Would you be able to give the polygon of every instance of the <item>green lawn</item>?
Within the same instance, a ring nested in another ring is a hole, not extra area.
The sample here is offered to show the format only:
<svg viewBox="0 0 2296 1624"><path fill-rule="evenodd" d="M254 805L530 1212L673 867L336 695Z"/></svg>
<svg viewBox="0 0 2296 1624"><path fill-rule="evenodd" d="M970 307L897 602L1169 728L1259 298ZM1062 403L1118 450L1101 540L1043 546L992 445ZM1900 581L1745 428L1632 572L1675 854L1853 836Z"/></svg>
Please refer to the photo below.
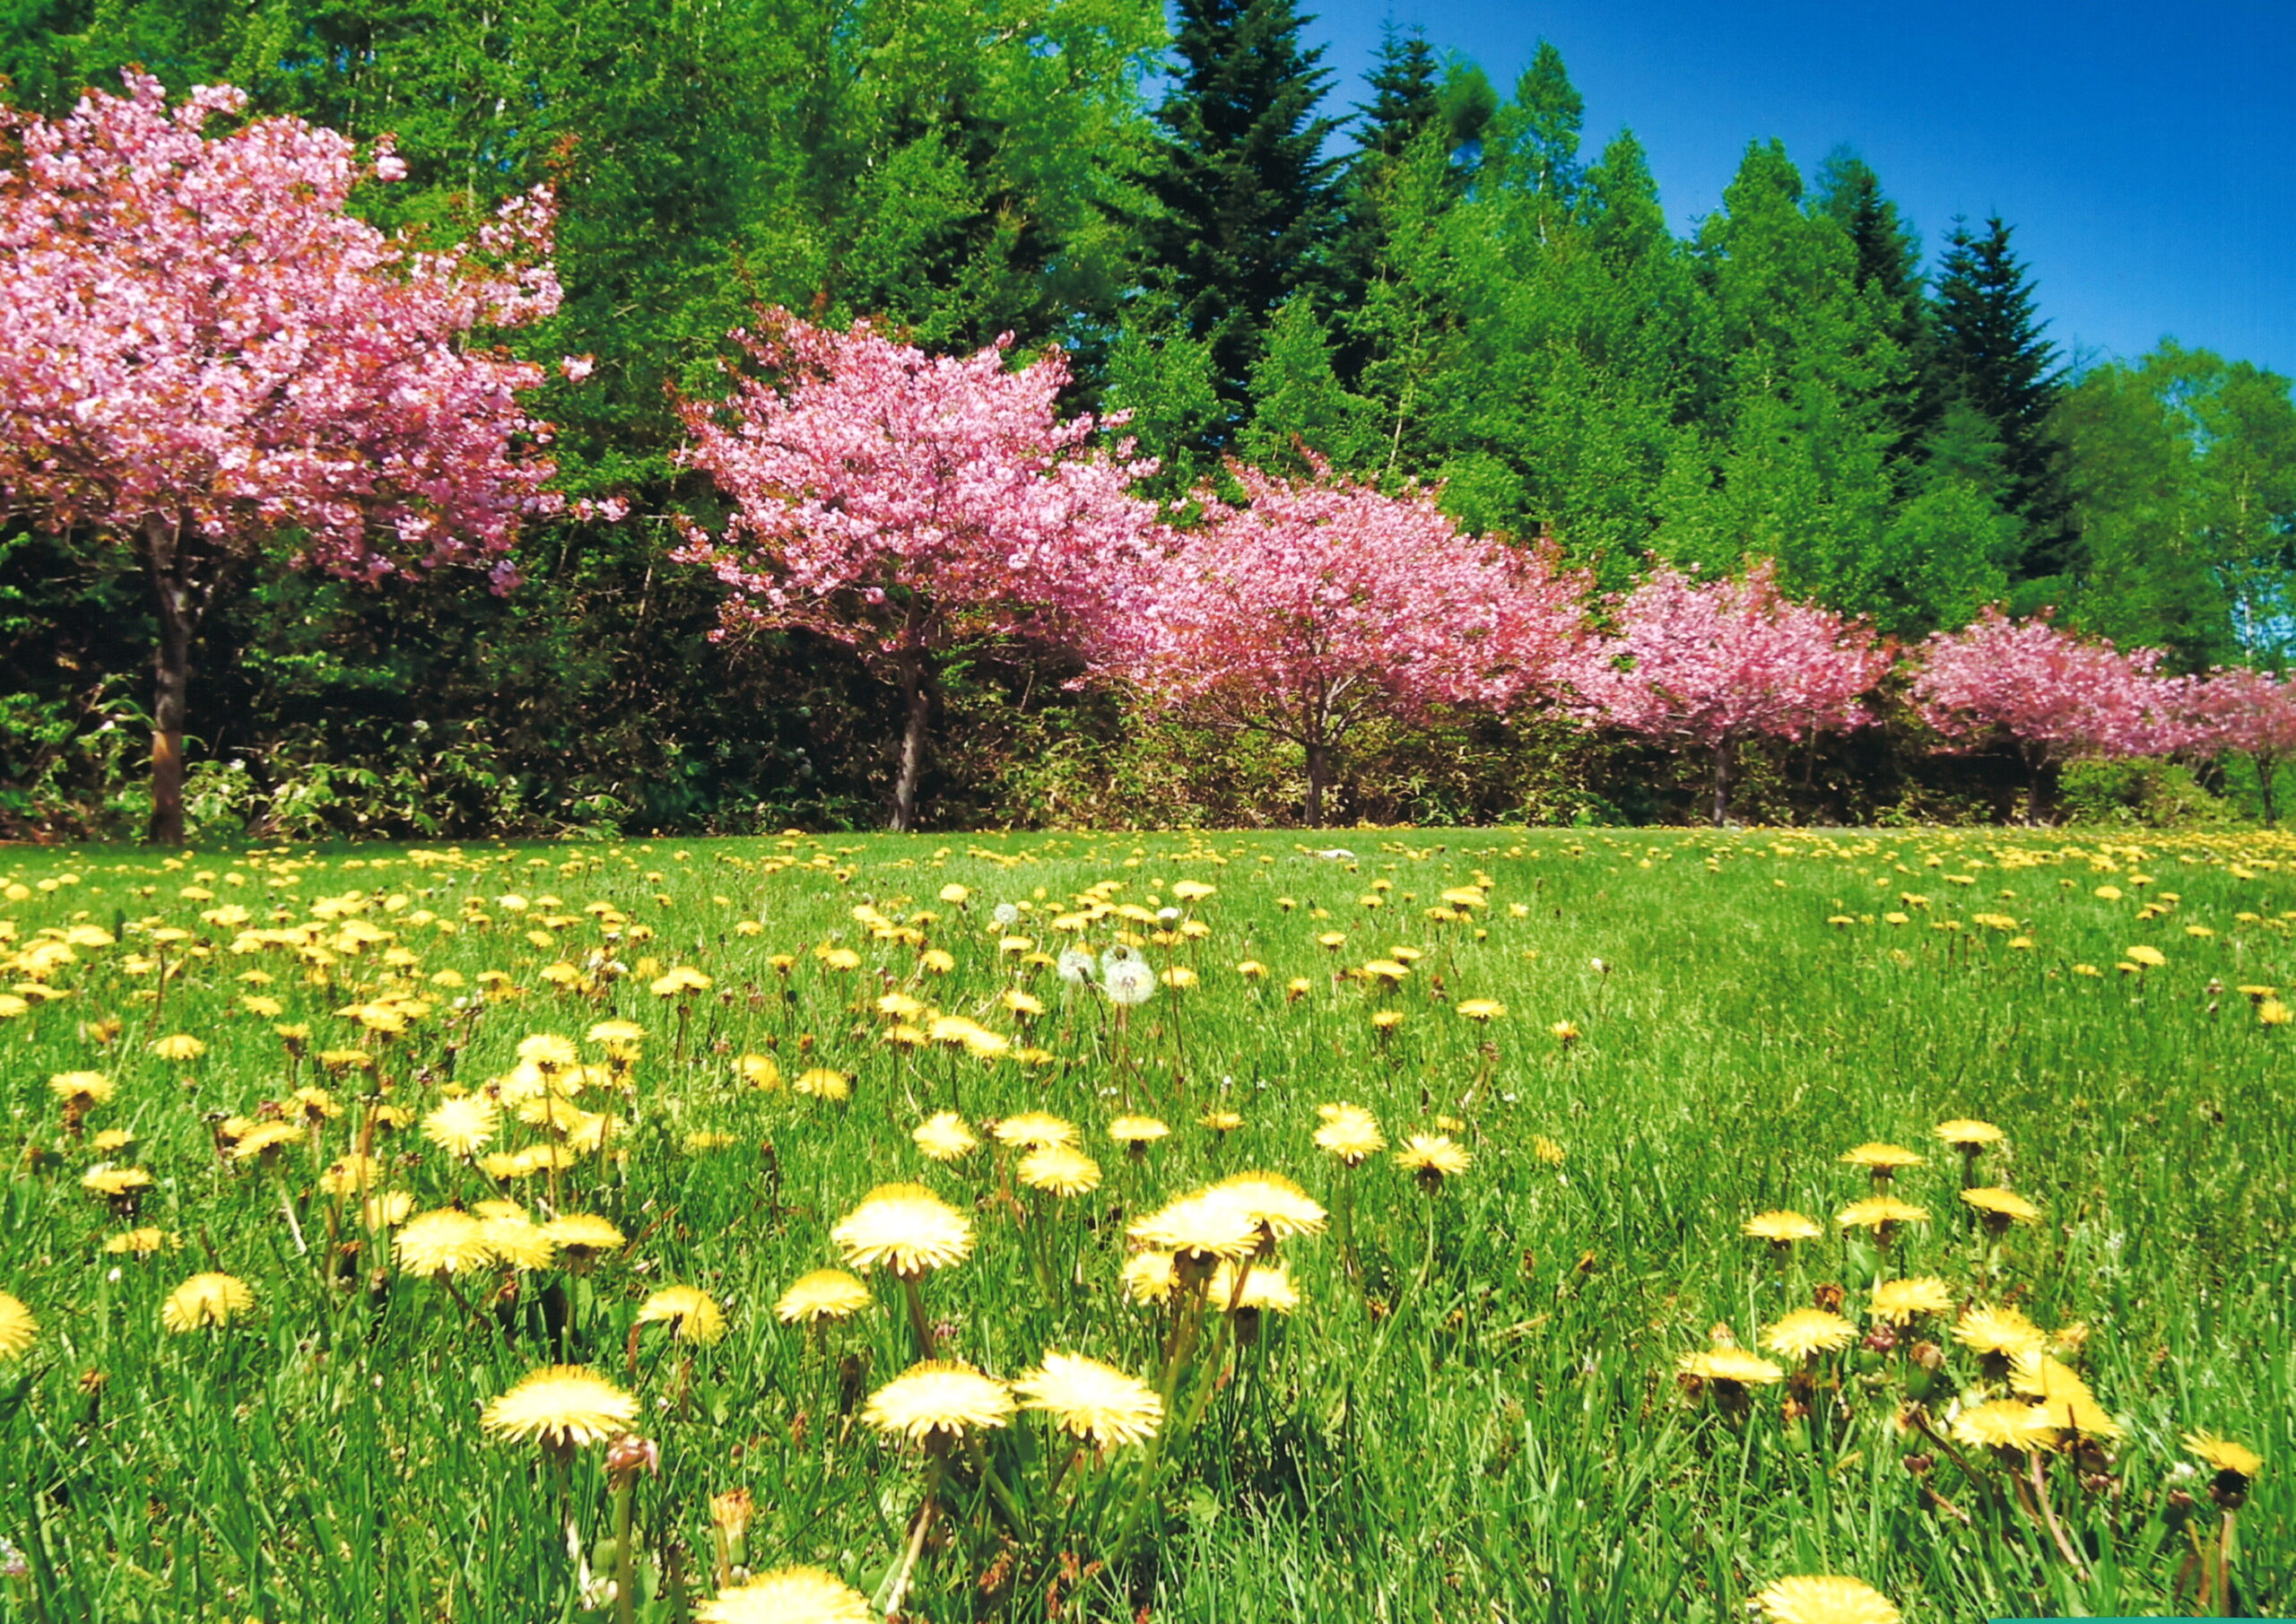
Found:
<svg viewBox="0 0 2296 1624"><path fill-rule="evenodd" d="M1352 831L1333 858L1290 836L972 836L148 854L123 849L0 852L5 1181L0 1283L38 1322L0 1368L0 1534L22 1559L0 1613L46 1620L612 1620L615 1511L627 1508L635 1617L692 1616L719 1587L719 1563L815 1565L912 1619L1731 1620L1782 1576L1855 1575L1918 1620L2196 1610L2239 1498L2232 1580L2248 1611L2296 1607L2288 1467L2296 1431L2286 1246L2292 1214L2286 1009L2240 988L2295 983L2296 841L2274 835ZM1118 1366L1169 1396L1154 1441L1091 1449L1029 1411L921 1446L884 1440L863 1412L918 1355L919 1316L886 1268L853 1318L786 1327L775 1306L798 1276L843 1262L830 1229L886 1181L922 1183L970 1220L970 1254L915 1282L937 1353L1015 1379L1059 1350ZM1174 1197L1254 1168L1291 1177L1328 1217L1275 1244L1297 1307L1248 1311L1184 1267L1161 1301L1126 1294L1127 1228ZM489 1434L483 1411L534 1368L567 1361L624 1390L660 1459L616 1501L600 1442L560 1451ZM1965 1306L2014 1306L2042 1329L2025 1378L2085 1383L2089 1429L2031 1435L2037 1454L1952 1440L1956 1407L2010 1396L2016 1376L1952 1334ZM418 1211L514 1200L535 1221L595 1213L628 1244L556 1255L522 1223L438 1276L393 1249L382 1206ZM1683 1380L1680 1360L1836 1297L1860 1340L1752 1386ZM1031 1188L989 1125L1027 1110L1065 1118L1100 1182L1068 1197ZM1988 1234L1935 1125L1970 1116L2005 1133L1974 1171L2038 1205L2039 1222ZM1892 1190L1929 1214L1878 1242L1834 1220L1874 1187L1841 1153L1870 1141L1922 1151ZM1123 933L1164 978L1126 1018L1051 955ZM162 1303L198 1272L230 1273L254 1299L224 1325L164 1330ZM683 1340L638 1311L669 1285L697 1287L724 1310L721 1341ZM1314 1143L1321 1104L1367 1107L1387 1148L1351 1169ZM491 1138L458 1157L423 1130L445 1098L499 1094ZM1950 1304L1874 1337L1876 1282L1938 1279ZM1473 1160L1433 1186L1393 1162L1411 1133L1444 1133ZM911 1130L952 1109L986 1142L961 1160L928 1161ZM2197 1429L2261 1454L2254 1481L2219 1478L2181 1440ZM1740 1226L1779 1207L1815 1217L1824 1238L1776 1249ZM713 1533L711 1498L745 1489L755 1508L735 1550ZM1135 1154L1106 1133L1127 1110L1170 1126ZM573 1040L571 1074L517 1055L535 1033ZM631 1062L587 1035L617 1016L645 1029ZM151 1178L109 1199L83 1181L99 1163ZM84 1070L109 1098L67 1106L49 1080ZM152 1253L106 1249L133 1228L165 1232Z"/></svg>

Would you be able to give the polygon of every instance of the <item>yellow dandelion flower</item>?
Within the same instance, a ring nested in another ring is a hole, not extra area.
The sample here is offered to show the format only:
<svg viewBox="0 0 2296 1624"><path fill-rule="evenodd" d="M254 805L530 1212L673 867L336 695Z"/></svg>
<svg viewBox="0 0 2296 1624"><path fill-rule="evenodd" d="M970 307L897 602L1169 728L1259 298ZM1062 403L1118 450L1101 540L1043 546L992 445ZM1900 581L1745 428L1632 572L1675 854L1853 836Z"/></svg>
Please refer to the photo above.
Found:
<svg viewBox="0 0 2296 1624"><path fill-rule="evenodd" d="M1326 1211L1289 1178L1273 1172L1248 1171L1226 1177L1211 1187L1210 1194L1238 1208L1257 1225L1263 1226L1277 1241L1321 1232L1326 1226Z"/></svg>
<svg viewBox="0 0 2296 1624"><path fill-rule="evenodd" d="M1867 1309L1872 1317L1895 1324L1905 1324L1919 1315L1948 1313L1953 1307L1953 1295L1944 1281L1933 1276L1882 1281L1874 1287Z"/></svg>
<svg viewBox="0 0 2296 1624"><path fill-rule="evenodd" d="M811 1323L848 1318L869 1307L873 1299L866 1286L853 1275L838 1269L818 1269L801 1277L787 1290L776 1305L776 1315L784 1324Z"/></svg>
<svg viewBox="0 0 2296 1624"><path fill-rule="evenodd" d="M172 1062L187 1062L198 1059L206 1052L207 1046L200 1039L188 1034L178 1033L161 1038L150 1045L150 1052L161 1059Z"/></svg>
<svg viewBox="0 0 2296 1624"><path fill-rule="evenodd" d="M1463 1001L1456 1006L1456 1012L1462 1017L1481 1023L1486 1023L1506 1017L1507 1006L1501 1002L1487 998L1477 998Z"/></svg>
<svg viewBox="0 0 2296 1624"><path fill-rule="evenodd" d="M1240 1115L1231 1110L1213 1108L1205 1111L1197 1119L1198 1125L1213 1132L1223 1134L1243 1127L1243 1119Z"/></svg>
<svg viewBox="0 0 2296 1624"><path fill-rule="evenodd" d="M483 1429L491 1436L564 1448L601 1442L626 1429L638 1417L638 1399L580 1366L554 1365L536 1368L488 1404L480 1420Z"/></svg>
<svg viewBox="0 0 2296 1624"><path fill-rule="evenodd" d="M1965 1154L1980 1151L1988 1147L2004 1142L2006 1137L2003 1130L1989 1123L1977 1119L1956 1118L1938 1125L1933 1131L1937 1139L1950 1147Z"/></svg>
<svg viewBox="0 0 2296 1624"><path fill-rule="evenodd" d="M1456 1177L1465 1172L1471 1163L1471 1154L1444 1134L1414 1133L1408 1136L1403 1148L1392 1157L1396 1166L1414 1175L1422 1184L1438 1185L1446 1177Z"/></svg>
<svg viewBox="0 0 2296 1624"><path fill-rule="evenodd" d="M391 1191L370 1195L362 1204L361 1218L365 1228L378 1230L389 1229L405 1221L413 1206L413 1196L406 1191Z"/></svg>
<svg viewBox="0 0 2296 1624"><path fill-rule="evenodd" d="M1839 1315L1815 1308L1805 1308L1791 1312L1768 1328L1761 1336L1761 1344L1772 1351L1797 1359L1806 1359L1818 1353L1838 1351L1857 1339L1856 1328L1851 1322Z"/></svg>
<svg viewBox="0 0 2296 1624"><path fill-rule="evenodd" d="M473 1094L446 1100L422 1116L421 1129L426 1139L452 1156L474 1156L490 1142L500 1126L500 1112L494 1100L485 1094Z"/></svg>
<svg viewBox="0 0 2296 1624"><path fill-rule="evenodd" d="M740 1055L735 1063L735 1072L749 1087L761 1090L771 1090L781 1087L783 1078L779 1066L771 1056L751 1053Z"/></svg>
<svg viewBox="0 0 2296 1624"><path fill-rule="evenodd" d="M980 1142L957 1112L943 1111L929 1118L913 1131L912 1138L919 1151L931 1160L944 1162L961 1159L978 1148Z"/></svg>
<svg viewBox="0 0 2296 1624"><path fill-rule="evenodd" d="M1770 1624L1899 1624L1900 1611L1884 1596L1861 1579L1838 1576L1797 1576L1778 1579L1756 1594L1751 1603Z"/></svg>
<svg viewBox="0 0 2296 1624"><path fill-rule="evenodd" d="M1057 1427L1098 1449L1106 1450L1147 1440L1159 1428L1164 1412L1161 1399L1147 1383L1106 1364L1078 1355L1048 1350L1041 1364L1015 1381L1012 1390L1020 1396L1022 1409L1048 1414Z"/></svg>
<svg viewBox="0 0 2296 1624"><path fill-rule="evenodd" d="M479 1240L492 1259L515 1271L528 1272L547 1268L555 1255L556 1245L546 1230L522 1215L483 1218L479 1226Z"/></svg>
<svg viewBox="0 0 2296 1624"><path fill-rule="evenodd" d="M994 1136L1000 1143L1033 1149L1042 1149L1056 1145L1074 1146L1079 1135L1074 1125L1062 1118L1042 1112L1030 1111L1018 1113L996 1122L993 1130Z"/></svg>
<svg viewBox="0 0 2296 1624"><path fill-rule="evenodd" d="M1954 1416L1949 1431L1954 1441L1975 1446L2024 1452L2046 1450L2055 1447L2059 1435L2030 1403L2013 1399L1996 1399L1965 1406Z"/></svg>
<svg viewBox="0 0 2296 1624"><path fill-rule="evenodd" d="M2165 956L2157 948L2141 944L2125 949L2125 958L2133 964L2149 968L2164 967L2167 962Z"/></svg>
<svg viewBox="0 0 2296 1624"><path fill-rule="evenodd" d="M153 1181L150 1173L140 1167L115 1168L106 1164L99 1164L83 1174L81 1182L83 1188L95 1194L117 1202L136 1195L152 1185Z"/></svg>
<svg viewBox="0 0 2296 1624"><path fill-rule="evenodd" d="M1982 1355L2009 1358L2023 1352L2042 1350L2048 1342L2047 1334L2023 1314L2014 1308L1972 1306L1963 1310L1951 1332L1954 1341Z"/></svg>
<svg viewBox="0 0 2296 1624"><path fill-rule="evenodd" d="M727 1588L696 1606L694 1615L699 1624L876 1624L876 1617L866 1597L832 1575L813 1567L791 1566L770 1570Z"/></svg>
<svg viewBox="0 0 2296 1624"><path fill-rule="evenodd" d="M1323 1123L1314 1133L1314 1143L1349 1167L1355 1167L1386 1148L1386 1142L1374 1116L1365 1108L1342 1101L1318 1107Z"/></svg>
<svg viewBox="0 0 2296 1624"><path fill-rule="evenodd" d="M1170 1131L1168 1125L1158 1118L1143 1116L1121 1116L1109 1123L1107 1132L1112 1141L1135 1151L1149 1143L1169 1136Z"/></svg>
<svg viewBox="0 0 2296 1624"><path fill-rule="evenodd" d="M2182 1442L2189 1452L2220 1472L2229 1472L2241 1479L2253 1479L2259 1474L2263 1463L2260 1455L2243 1445L2204 1431L2194 1431L2183 1435Z"/></svg>
<svg viewBox="0 0 2296 1624"><path fill-rule="evenodd" d="M2041 1210L2031 1202L2009 1190L1994 1186L1963 1189L1960 1194L1962 1202L1980 1213L1991 1227L2005 1228L2011 1224L2031 1225L2039 1223Z"/></svg>
<svg viewBox="0 0 2296 1624"><path fill-rule="evenodd" d="M1162 1301L1178 1284L1174 1260L1171 1254L1150 1250L1137 1253L1127 1258L1120 1272L1120 1281L1126 1296L1135 1302L1151 1303Z"/></svg>
<svg viewBox="0 0 2296 1624"><path fill-rule="evenodd" d="M1684 1354L1676 1361L1679 1373L1706 1381L1747 1387L1773 1385L1785 1379L1785 1371L1773 1362L1737 1348L1719 1346Z"/></svg>
<svg viewBox="0 0 2296 1624"><path fill-rule="evenodd" d="M307 1138L307 1132L300 1124L282 1119L272 1119L256 1123L239 1137L230 1152L234 1161L253 1161L288 1145L302 1143Z"/></svg>
<svg viewBox="0 0 2296 1624"><path fill-rule="evenodd" d="M48 1081L49 1090L58 1099L67 1104L78 1103L83 1107L109 1103L115 1096L116 1085L102 1073L85 1070L66 1072L52 1075Z"/></svg>
<svg viewBox="0 0 2296 1624"><path fill-rule="evenodd" d="M1244 1256L1257 1249L1259 1225L1240 1208L1207 1189L1178 1198L1129 1225L1128 1235L1152 1249L1200 1260Z"/></svg>
<svg viewBox="0 0 2296 1624"><path fill-rule="evenodd" d="M658 1290L648 1298L636 1315L637 1324L663 1324L670 1326L676 1340L713 1345L723 1339L727 1327L723 1309L709 1295L692 1286L673 1285Z"/></svg>
<svg viewBox="0 0 2296 1624"><path fill-rule="evenodd" d="M483 1233L483 1220L456 1209L439 1209L422 1213L405 1221L394 1238L394 1251L401 1269L422 1276L460 1274L485 1265L492 1258Z"/></svg>
<svg viewBox="0 0 2296 1624"><path fill-rule="evenodd" d="M1240 1293L1237 1290L1234 1263L1223 1262L1217 1266L1207 1289L1208 1299L1216 1306L1232 1305L1241 1311L1265 1311L1290 1315L1298 1308L1300 1296L1284 1265L1246 1264Z"/></svg>
<svg viewBox="0 0 2296 1624"><path fill-rule="evenodd" d="M1848 1204L1837 1214L1837 1222L1846 1228L1870 1228L1879 1230L1899 1224L1927 1221L1929 1215L1926 1210L1892 1196L1874 1196Z"/></svg>
<svg viewBox="0 0 2296 1624"><path fill-rule="evenodd" d="M383 1177L384 1168L375 1158L353 1151L337 1159L324 1170L317 1182L321 1193L332 1195L362 1194Z"/></svg>
<svg viewBox="0 0 2296 1624"><path fill-rule="evenodd" d="M107 1255L148 1256L163 1250L176 1249L181 1244L171 1232L156 1227L146 1226L129 1229L107 1238L104 1246Z"/></svg>
<svg viewBox="0 0 2296 1624"><path fill-rule="evenodd" d="M616 1226L592 1212L568 1212L542 1225L542 1231L556 1247L583 1256L596 1256L604 1252L618 1252L630 1243Z"/></svg>
<svg viewBox="0 0 2296 1624"><path fill-rule="evenodd" d="M832 1068L816 1067L806 1070L797 1077L792 1086L797 1094L832 1101L843 1101L850 1097L850 1079L844 1073Z"/></svg>
<svg viewBox="0 0 2296 1624"><path fill-rule="evenodd" d="M966 1365L945 1361L926 1361L915 1365L872 1394L861 1415L865 1422L883 1433L921 1443L936 1435L949 1439L1006 1425L1014 1411L1014 1400L1006 1385Z"/></svg>
<svg viewBox="0 0 2296 1624"><path fill-rule="evenodd" d="M973 1246L970 1220L922 1185L898 1182L878 1186L830 1232L849 1265L865 1272L884 1263L899 1276L909 1278L964 1261Z"/></svg>
<svg viewBox="0 0 2296 1624"><path fill-rule="evenodd" d="M1017 1176L1027 1186L1067 1199L1091 1191L1100 1184L1102 1171L1096 1161L1068 1145L1051 1145L1031 1151L1017 1164Z"/></svg>
<svg viewBox="0 0 2296 1624"><path fill-rule="evenodd" d="M37 1319L24 1304L12 1294L0 1290L0 1358L18 1359L31 1346L39 1329Z"/></svg>
<svg viewBox="0 0 2296 1624"><path fill-rule="evenodd" d="M202 1272L192 1276L175 1288L162 1304L161 1316L163 1327L171 1333L186 1333L204 1326L223 1326L254 1306L254 1296L246 1283L225 1272Z"/></svg>
<svg viewBox="0 0 2296 1624"><path fill-rule="evenodd" d="M1843 1153L1839 1159L1843 1163L1865 1168L1877 1175L1885 1177L1899 1168L1924 1165L1927 1158L1908 1148L1884 1142L1868 1142Z"/></svg>

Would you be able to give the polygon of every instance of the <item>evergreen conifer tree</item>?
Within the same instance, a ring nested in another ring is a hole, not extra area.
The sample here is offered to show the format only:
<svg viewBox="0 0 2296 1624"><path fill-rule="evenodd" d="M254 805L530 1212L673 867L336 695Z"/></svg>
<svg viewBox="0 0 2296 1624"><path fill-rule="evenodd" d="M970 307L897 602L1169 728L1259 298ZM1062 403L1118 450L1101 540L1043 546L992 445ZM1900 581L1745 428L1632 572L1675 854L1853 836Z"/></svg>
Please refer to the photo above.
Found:
<svg viewBox="0 0 2296 1624"><path fill-rule="evenodd" d="M1302 43L1303 19L1292 0L1179 0L1174 49L1180 60L1177 82L1156 115L1168 141L1144 182L1159 209L1140 225L1147 278L1174 301L1184 333L1210 346L1230 424L1247 417L1250 378L1274 314L1296 292L1323 282L1336 211L1335 174L1342 161L1323 152L1336 122L1316 112L1330 75L1319 65L1323 50Z"/></svg>
<svg viewBox="0 0 2296 1624"><path fill-rule="evenodd" d="M2049 420L2064 387L2057 348L2045 337L2032 283L2011 246L2012 229L1996 215L1978 232L1958 221L1949 237L1932 299L1936 365L1944 386L1992 421L2000 443L2007 486L2003 504L2024 528L2024 543L2017 573L2023 579L2058 574L2066 567L2069 540L2060 440Z"/></svg>

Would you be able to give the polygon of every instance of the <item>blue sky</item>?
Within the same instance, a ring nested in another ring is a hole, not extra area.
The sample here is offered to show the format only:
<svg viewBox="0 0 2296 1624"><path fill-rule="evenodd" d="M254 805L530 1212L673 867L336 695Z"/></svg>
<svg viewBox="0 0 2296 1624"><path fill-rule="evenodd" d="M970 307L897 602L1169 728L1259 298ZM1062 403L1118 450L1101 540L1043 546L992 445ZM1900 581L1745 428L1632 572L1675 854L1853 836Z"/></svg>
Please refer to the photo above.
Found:
<svg viewBox="0 0 2296 1624"><path fill-rule="evenodd" d="M1431 45L1477 59L1504 99L1543 36L1558 46L1586 102L1588 148L1631 126L1647 148L1669 213L1680 230L1715 209L1749 139L1779 136L1807 177L1838 143L1858 150L1935 252L1954 215L2002 214L2039 286L2050 335L2065 351L2135 357L2165 335L2296 375L2296 0L2138 6L1935 0L1926 5L1653 0L1578 0L1537 6L1469 0L1300 0L1337 75L1333 111L1366 99L1361 83L1386 20L1423 26Z"/></svg>

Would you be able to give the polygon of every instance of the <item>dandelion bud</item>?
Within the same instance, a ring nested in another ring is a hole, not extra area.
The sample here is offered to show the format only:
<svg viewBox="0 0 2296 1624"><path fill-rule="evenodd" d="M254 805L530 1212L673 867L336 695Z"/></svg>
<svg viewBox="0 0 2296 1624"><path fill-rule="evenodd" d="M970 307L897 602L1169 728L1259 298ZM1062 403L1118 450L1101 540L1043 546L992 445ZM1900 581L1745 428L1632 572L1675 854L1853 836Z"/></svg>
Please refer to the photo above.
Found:
<svg viewBox="0 0 2296 1624"><path fill-rule="evenodd" d="M631 1434L622 1434L609 1446L604 1459L604 1466L610 1479L625 1481L641 1471L656 1474L659 1473L660 1452L657 1442Z"/></svg>
<svg viewBox="0 0 2296 1624"><path fill-rule="evenodd" d="M709 1514L713 1526L729 1541L741 1539L755 1513L754 1500L749 1490L744 1488L711 1497L709 1500Z"/></svg>

